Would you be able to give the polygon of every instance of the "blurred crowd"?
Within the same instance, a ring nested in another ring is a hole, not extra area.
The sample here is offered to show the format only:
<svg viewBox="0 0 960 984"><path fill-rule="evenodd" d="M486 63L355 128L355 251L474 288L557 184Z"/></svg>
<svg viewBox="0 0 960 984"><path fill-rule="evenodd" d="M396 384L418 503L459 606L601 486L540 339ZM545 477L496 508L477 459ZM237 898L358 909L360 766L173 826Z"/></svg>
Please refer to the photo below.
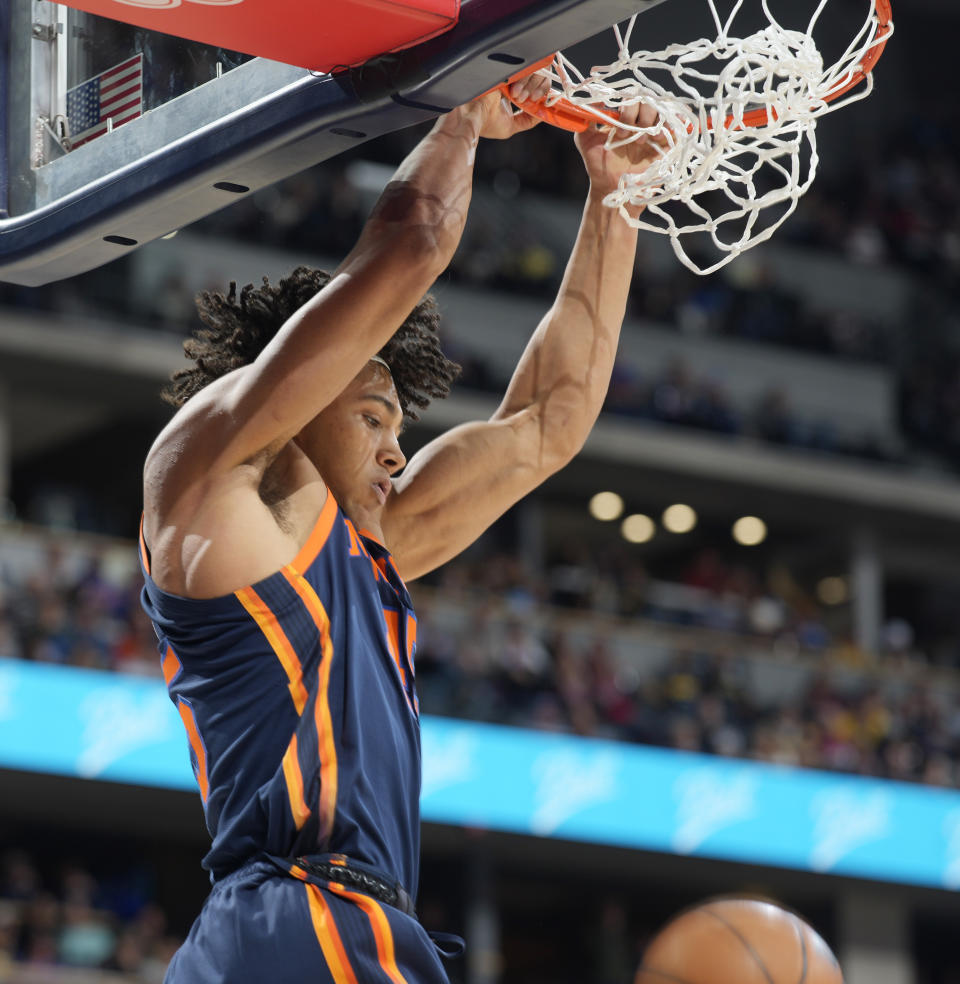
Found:
<svg viewBox="0 0 960 984"><path fill-rule="evenodd" d="M20 658L34 661L150 675L157 675L156 637L151 624L140 608L138 575L128 574L124 580L104 574L102 554L96 549L66 552L54 537L46 540L41 552L29 552L34 562L23 564L23 554L0 550L0 658Z"/></svg>
<svg viewBox="0 0 960 984"><path fill-rule="evenodd" d="M786 571L775 571L765 582L706 550L677 584L654 581L636 563L615 573L584 562L555 564L544 579L527 577L514 557L502 556L448 565L432 590L414 587L419 618L417 662L422 706L433 713L774 762L950 786L960 785L956 762L960 729L960 694L950 673L945 686L915 654L910 626L898 619L887 624L878 661L858 650L845 633L832 630L827 612L798 590ZM685 626L683 631L663 632L664 625Z"/></svg>
<svg viewBox="0 0 960 984"><path fill-rule="evenodd" d="M623 363L616 366L604 408L606 412L641 420L647 420L730 436L747 436L771 444L894 463L904 461L904 453L889 441L871 433L847 434L832 420L825 417L813 418L793 408L788 389L779 385L771 385L752 404L740 405L720 379L695 373L682 359L674 359L658 373L644 375Z"/></svg>
<svg viewBox="0 0 960 984"><path fill-rule="evenodd" d="M960 289L960 145L957 135L957 107L933 101L926 107L895 125L850 172L820 182L806 199L801 218L785 230L789 238L818 249L841 253L853 263L888 264L920 273L928 283L947 290L955 297Z"/></svg>
<svg viewBox="0 0 960 984"><path fill-rule="evenodd" d="M66 861L51 871L42 873L37 858L22 849L8 848L0 857L0 982L56 980L65 984L161 984L169 961L181 941L169 933L166 914L152 901L154 895L145 871L124 866L118 874L95 877L85 866ZM102 970L103 974L82 973Z"/></svg>
<svg viewBox="0 0 960 984"><path fill-rule="evenodd" d="M843 687L832 676L829 663L804 675L808 680L780 700L762 699L754 690L755 660L731 647L719 651L708 644L673 650L656 670L643 674L613 655L608 633L600 632L585 644L576 645L560 630L534 631L520 617L495 626L481 618L470 618L462 632L437 631L427 618L418 655L418 680L424 709L432 713L720 755L954 787L959 785L955 759L960 733L960 705L954 692L938 692L918 681L906 688L867 674L846 675Z"/></svg>
<svg viewBox="0 0 960 984"><path fill-rule="evenodd" d="M700 550L683 569L656 579L635 555L582 547L532 574L512 554L469 554L413 587L419 618L417 665L423 711L445 715L945 785L960 785L955 755L960 737L960 682L953 667L932 667L917 651L912 626L892 618L884 629L881 653L864 654L850 640L849 619L800 588L788 570L777 566L762 576L711 548ZM139 574L129 568L120 578L98 550L67 550L55 539L45 540L33 564L0 551L0 656L160 676L154 631L138 605Z"/></svg>

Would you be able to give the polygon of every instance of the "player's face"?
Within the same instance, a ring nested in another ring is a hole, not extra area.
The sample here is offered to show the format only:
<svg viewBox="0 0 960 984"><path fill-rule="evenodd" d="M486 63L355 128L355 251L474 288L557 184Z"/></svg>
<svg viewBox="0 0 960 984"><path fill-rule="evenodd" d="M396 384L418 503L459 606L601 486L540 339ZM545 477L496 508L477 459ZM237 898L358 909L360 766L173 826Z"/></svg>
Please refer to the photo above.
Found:
<svg viewBox="0 0 960 984"><path fill-rule="evenodd" d="M316 418L300 436L299 443L315 465L340 506L359 529L367 529L381 537L380 517L391 491L391 478L407 463L398 442L404 419L390 371L378 363L370 362L347 387L341 395Z"/></svg>

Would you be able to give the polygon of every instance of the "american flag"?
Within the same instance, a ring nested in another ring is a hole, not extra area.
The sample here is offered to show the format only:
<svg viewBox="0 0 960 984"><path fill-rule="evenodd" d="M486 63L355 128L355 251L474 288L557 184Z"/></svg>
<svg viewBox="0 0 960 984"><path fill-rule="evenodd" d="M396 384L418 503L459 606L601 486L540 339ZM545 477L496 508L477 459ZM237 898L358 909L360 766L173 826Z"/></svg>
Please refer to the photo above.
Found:
<svg viewBox="0 0 960 984"><path fill-rule="evenodd" d="M143 79L143 55L138 54L67 91L67 114L71 135L71 150L107 132L109 118L114 128L142 115Z"/></svg>

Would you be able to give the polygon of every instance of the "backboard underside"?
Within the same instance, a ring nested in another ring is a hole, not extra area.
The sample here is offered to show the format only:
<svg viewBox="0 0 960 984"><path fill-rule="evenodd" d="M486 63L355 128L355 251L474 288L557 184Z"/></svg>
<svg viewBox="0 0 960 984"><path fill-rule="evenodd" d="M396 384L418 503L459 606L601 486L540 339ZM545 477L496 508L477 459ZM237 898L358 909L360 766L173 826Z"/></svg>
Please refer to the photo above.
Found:
<svg viewBox="0 0 960 984"><path fill-rule="evenodd" d="M0 280L34 287L89 270L224 207L244 195L292 175L376 136L428 120L495 86L522 67L664 0L464 0L457 26L432 40L340 73L319 74L260 58L248 60L217 48L211 55L211 79L153 108L146 94L144 114L65 154L58 122L57 93L38 100L40 84L63 69L64 8L38 0L0 0L0 55L9 97L0 114L6 137L0 159ZM148 43L180 50L189 43L163 35L151 35ZM49 7L46 24L35 12Z"/></svg>

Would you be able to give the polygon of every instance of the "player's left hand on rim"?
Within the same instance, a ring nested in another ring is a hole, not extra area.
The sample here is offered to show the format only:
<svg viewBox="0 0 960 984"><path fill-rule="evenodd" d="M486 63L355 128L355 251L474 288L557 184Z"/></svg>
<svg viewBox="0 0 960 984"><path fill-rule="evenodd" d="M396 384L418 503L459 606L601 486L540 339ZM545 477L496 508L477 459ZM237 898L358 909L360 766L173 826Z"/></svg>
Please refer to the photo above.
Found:
<svg viewBox="0 0 960 984"><path fill-rule="evenodd" d="M540 118L517 108L496 89L479 97L473 102L481 106L485 114L480 135L489 139L506 139L517 133L532 129L541 122ZM535 73L512 84L510 90L511 97L518 102L528 101L539 102L545 98L550 88L550 81Z"/></svg>

